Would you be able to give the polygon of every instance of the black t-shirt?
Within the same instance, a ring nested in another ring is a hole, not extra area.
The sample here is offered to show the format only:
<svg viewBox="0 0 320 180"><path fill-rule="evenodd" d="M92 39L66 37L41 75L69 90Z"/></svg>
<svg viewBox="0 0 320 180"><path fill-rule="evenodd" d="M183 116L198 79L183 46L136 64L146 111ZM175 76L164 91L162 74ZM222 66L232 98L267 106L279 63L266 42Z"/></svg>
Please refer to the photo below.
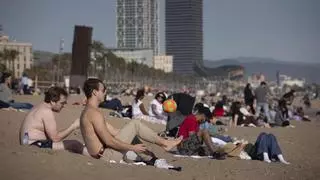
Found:
<svg viewBox="0 0 320 180"><path fill-rule="evenodd" d="M240 125L244 123L244 115L239 111L241 110L237 111L236 113L232 114L232 116L233 120L235 116L238 115L237 124L238 125Z"/></svg>

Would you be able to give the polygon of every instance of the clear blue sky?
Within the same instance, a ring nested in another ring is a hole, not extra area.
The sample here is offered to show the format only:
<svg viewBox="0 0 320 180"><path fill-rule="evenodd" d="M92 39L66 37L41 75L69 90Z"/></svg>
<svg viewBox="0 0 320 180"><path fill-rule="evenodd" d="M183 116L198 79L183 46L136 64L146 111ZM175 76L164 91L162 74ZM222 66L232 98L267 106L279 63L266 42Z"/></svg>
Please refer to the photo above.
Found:
<svg viewBox="0 0 320 180"><path fill-rule="evenodd" d="M204 0L204 58L212 60L242 56L267 57L288 61L299 61L320 62L320 0ZM0 23L3 27L5 33L19 41L32 42L34 49L54 52L58 52L59 40L62 36L65 40L65 50L70 52L73 36L73 28L75 24L88 25L94 28L93 35L93 39L100 40L107 46L116 46L115 32L116 18L116 0L4 0L0 0ZM161 51L164 52L164 0L160 0L161 16L160 30L161 34Z"/></svg>

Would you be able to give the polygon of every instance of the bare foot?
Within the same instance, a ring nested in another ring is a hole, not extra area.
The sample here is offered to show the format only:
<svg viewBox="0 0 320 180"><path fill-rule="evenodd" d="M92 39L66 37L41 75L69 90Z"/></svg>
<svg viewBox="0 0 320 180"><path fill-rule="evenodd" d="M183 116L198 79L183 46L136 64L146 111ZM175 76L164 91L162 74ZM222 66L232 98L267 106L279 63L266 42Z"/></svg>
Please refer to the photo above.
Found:
<svg viewBox="0 0 320 180"><path fill-rule="evenodd" d="M168 140L167 139L166 144L164 148L166 151L169 151L175 147L179 144L180 144L183 138L181 135L179 138L172 140Z"/></svg>

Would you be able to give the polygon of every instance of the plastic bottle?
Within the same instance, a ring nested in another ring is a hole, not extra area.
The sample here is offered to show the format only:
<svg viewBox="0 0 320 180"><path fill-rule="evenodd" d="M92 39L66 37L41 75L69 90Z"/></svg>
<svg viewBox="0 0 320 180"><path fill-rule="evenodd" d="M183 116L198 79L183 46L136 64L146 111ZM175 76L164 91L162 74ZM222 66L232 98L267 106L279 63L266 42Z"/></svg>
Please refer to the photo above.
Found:
<svg viewBox="0 0 320 180"><path fill-rule="evenodd" d="M23 138L23 145L28 145L29 143L29 136L27 132L25 132Z"/></svg>

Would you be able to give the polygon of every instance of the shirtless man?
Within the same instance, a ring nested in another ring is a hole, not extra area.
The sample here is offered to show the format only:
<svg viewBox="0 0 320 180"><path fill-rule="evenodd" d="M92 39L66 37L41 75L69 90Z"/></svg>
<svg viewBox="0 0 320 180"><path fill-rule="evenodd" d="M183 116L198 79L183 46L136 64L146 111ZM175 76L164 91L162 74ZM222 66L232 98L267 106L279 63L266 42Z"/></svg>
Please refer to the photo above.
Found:
<svg viewBox="0 0 320 180"><path fill-rule="evenodd" d="M182 139L180 138L173 140L166 140L158 136L156 133L146 126L139 120L132 120L120 129L116 129L104 120L104 116L99 110L98 106L104 99L106 93L106 89L101 80L97 79L88 79L84 84L83 90L88 100L86 106L81 115L80 120L80 129L89 154L96 159L102 159L109 162L111 159L118 162L121 160L128 160L125 155L128 151L132 151L141 154L151 155L144 144L132 144L135 137L137 137L149 142L157 144L168 151L179 144ZM134 158L129 160L135 160Z"/></svg>
<svg viewBox="0 0 320 180"><path fill-rule="evenodd" d="M79 128L80 124L80 120L76 119L69 127L61 131L58 131L56 121L54 116L54 112L60 112L64 106L67 102L67 92L63 88L57 87L51 87L45 94L44 102L35 107L28 113L23 122L20 129L20 144L23 144L23 138L25 133L28 133L29 137L28 144L37 146L40 148L48 148L56 150L66 150L77 153L82 153L83 148L83 144L75 140L63 140L75 130Z"/></svg>

